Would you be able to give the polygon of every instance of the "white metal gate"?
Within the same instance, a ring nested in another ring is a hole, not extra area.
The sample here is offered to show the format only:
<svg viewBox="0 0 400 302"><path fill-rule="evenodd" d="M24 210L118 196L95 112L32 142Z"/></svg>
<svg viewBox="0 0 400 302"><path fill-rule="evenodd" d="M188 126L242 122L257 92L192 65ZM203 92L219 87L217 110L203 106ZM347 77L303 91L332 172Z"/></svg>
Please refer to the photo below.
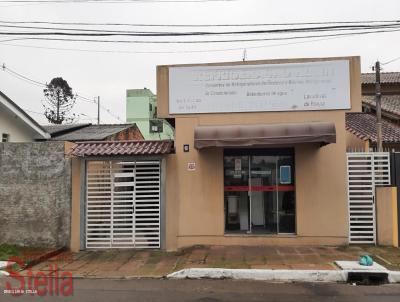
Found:
<svg viewBox="0 0 400 302"><path fill-rule="evenodd" d="M115 161L88 161L86 176L86 248L160 248L160 161L131 161L127 162Z"/></svg>
<svg viewBox="0 0 400 302"><path fill-rule="evenodd" d="M375 186L390 185L390 154L386 152L356 152L347 154L348 198L349 220L349 242L356 244L376 244L375 194Z"/></svg>

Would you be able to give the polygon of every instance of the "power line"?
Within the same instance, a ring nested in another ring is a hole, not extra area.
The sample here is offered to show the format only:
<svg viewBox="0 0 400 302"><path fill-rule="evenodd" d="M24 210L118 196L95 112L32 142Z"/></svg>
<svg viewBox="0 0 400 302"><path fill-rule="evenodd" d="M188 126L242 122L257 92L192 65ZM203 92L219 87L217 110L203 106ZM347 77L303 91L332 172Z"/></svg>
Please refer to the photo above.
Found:
<svg viewBox="0 0 400 302"><path fill-rule="evenodd" d="M76 94L76 97L81 99L82 100L86 102L95 103L95 100L93 99L88 98L83 96L79 94Z"/></svg>
<svg viewBox="0 0 400 302"><path fill-rule="evenodd" d="M59 0L49 1L15 1L11 0L9 1L0 1L0 3L8 3L8 5L0 5L1 8L16 7L33 5L66 4L152 4L156 3L173 4L188 4L188 3L192 4L211 3L224 2L228 2L241 1L239 0L163 0L165 1L157 0L125 0L121 1L117 0L101 0L103 1L95 0L90 0L78 1L74 0L66 1Z"/></svg>
<svg viewBox="0 0 400 302"><path fill-rule="evenodd" d="M71 51L101 53L115 53L138 54L165 54L188 53L198 53L221 52L243 50L243 47L242 47L215 49L191 50L164 51L143 51L105 50L84 49L70 48L48 47L43 46L27 45L16 44L4 43L0 43L0 46L3 45L15 47L29 48L38 49L61 50L62 51ZM310 40L285 43L274 44L254 46L246 46L245 49L254 49L274 47L292 45L302 44L344 38L348 36L341 36L339 37L333 37L316 39Z"/></svg>
<svg viewBox="0 0 400 302"><path fill-rule="evenodd" d="M382 63L381 64L381 65L385 65L389 64L398 60L400 60L400 57L396 57L398 58L395 58L386 62Z"/></svg>
<svg viewBox="0 0 400 302"><path fill-rule="evenodd" d="M5 42L23 40L32 40L55 41L80 42L121 43L148 44L191 44L214 43L230 43L247 42L270 41L290 40L299 39L306 39L324 37L346 36L355 35L361 35L374 33L395 32L400 31L399 26L395 26L396 29L390 29L374 30L357 32L347 33L338 33L318 35L296 36L287 37L265 38L240 39L218 40L166 40L162 41L154 40L114 40L92 39L76 39L78 38L70 39L63 38L41 37L33 37L13 38L0 41L1 42ZM0 33L0 35L7 35L7 33Z"/></svg>
<svg viewBox="0 0 400 302"><path fill-rule="evenodd" d="M50 47L30 45L26 45L5 43L1 43L0 45L4 45L8 46L17 47L39 49L59 50L64 51L73 51L93 53L115 53L138 54L165 54L188 53L198 53L221 52L243 50L243 47L223 48L218 49L188 50L164 51L148 51L150 50L142 51L116 50L102 50L70 48ZM275 47L301 44L317 42L322 41L345 38L350 36L339 36L337 37L332 37L293 42L263 45L253 46L245 46L246 49L254 49Z"/></svg>
<svg viewBox="0 0 400 302"><path fill-rule="evenodd" d="M83 120L88 120L92 122L93 120L97 120L96 119L83 113L77 113L78 117L78 121ZM39 112L24 108L23 109L23 110L32 114L35 114L40 115L45 117L45 116L44 112ZM80 117L84 116L87 118L82 118Z"/></svg>
<svg viewBox="0 0 400 302"><path fill-rule="evenodd" d="M335 21L313 22L302 22L280 23L262 23L228 24L156 24L134 23L107 23L85 22L65 22L43 21L8 21L0 20L0 23L21 24L43 24L66 25L88 25L92 26L96 25L107 26L122 26L145 27L247 27L270 26L283 26L306 25L313 25L336 24L350 24L373 23L387 23L400 22L400 20L374 20L342 21Z"/></svg>
<svg viewBox="0 0 400 302"><path fill-rule="evenodd" d="M193 3L216 2L235 2L239 0L0 0L0 3L85 3L89 2L96 3L130 3L128 2L137 3Z"/></svg>
<svg viewBox="0 0 400 302"><path fill-rule="evenodd" d="M43 115L44 117L44 113L43 112L39 112L31 110L24 108L23 109L23 110L28 112L40 115Z"/></svg>
<svg viewBox="0 0 400 302"><path fill-rule="evenodd" d="M4 62L2 66L3 71L5 71L10 74L15 76L21 79L36 85L39 86L43 87L47 87L47 84L34 80L18 73L5 66Z"/></svg>
<svg viewBox="0 0 400 302"><path fill-rule="evenodd" d="M193 4L202 3L209 2L207 3L218 2L227 2L240 1L238 0L184 0L180 1L174 0L164 1L156 0L150 1L152 0L132 0L128 1L106 0L102 1L90 0L85 1L24 1L26 2L20 1L0 1L0 3L11 3L8 5L0 5L0 8L20 7L24 6L41 5L74 4L132 4L140 4L163 3L167 4L171 3L176 4L180 3L181 4L189 3ZM16 2L18 4L12 4Z"/></svg>
<svg viewBox="0 0 400 302"><path fill-rule="evenodd" d="M2 70L15 77L28 83L41 87L47 87L48 85L44 83L34 80L15 71L6 66L4 62L1 66ZM117 119L121 122L123 122L121 118L117 115L115 114L109 109L103 106L99 106L111 116ZM77 93L76 97L84 100L88 102L95 103L96 105L96 100L91 100Z"/></svg>
<svg viewBox="0 0 400 302"><path fill-rule="evenodd" d="M30 26L8 25L0 25L0 27L39 29L56 30L49 32L0 32L0 35L23 36L27 35L32 36L47 36L51 35L70 36L105 37L117 36L140 37L181 37L219 35L217 36L234 35L270 34L287 33L294 33L305 32L309 33L313 32L334 31L346 31L383 29L400 28L400 22L395 22L386 24L372 25L365 24L361 25L339 25L329 26L309 27L287 28L252 30L230 31L216 31L212 32L208 31L174 32L154 32L111 30L85 29L75 28L66 28L44 27Z"/></svg>
<svg viewBox="0 0 400 302"><path fill-rule="evenodd" d="M400 22L394 22L375 25L375 23L369 24L334 25L313 27L282 28L274 29L251 30L239 31L219 31L215 32L205 31L176 32L144 31L118 30L90 29L84 28L56 27L8 25L0 24L0 27L28 29L73 31L84 32L86 33L50 32L45 33L40 32L37 34L46 35L54 34L67 35L80 35L97 36L118 35L141 36L157 37L160 36L187 36L210 35L221 35L250 34L281 33L309 32L318 31L328 31L351 30L368 29L391 28L400 26ZM11 32L10 35L15 34L33 34L31 33Z"/></svg>

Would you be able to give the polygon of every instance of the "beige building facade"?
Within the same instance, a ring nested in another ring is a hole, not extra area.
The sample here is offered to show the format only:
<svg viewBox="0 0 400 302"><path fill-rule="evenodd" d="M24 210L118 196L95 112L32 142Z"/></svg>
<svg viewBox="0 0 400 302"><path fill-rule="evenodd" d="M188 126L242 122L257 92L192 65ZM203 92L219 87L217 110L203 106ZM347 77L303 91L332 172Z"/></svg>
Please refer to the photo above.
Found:
<svg viewBox="0 0 400 302"><path fill-rule="evenodd" d="M158 118L175 119L175 141L99 142L83 142L72 146L72 193L71 250L75 251L88 248L158 248L173 250L197 244L214 245L343 245L349 242L346 157L346 147L350 140L345 123L346 112L361 112L360 57L340 57L284 60L270 60L188 65L157 66ZM118 200L117 194L133 194L131 199ZM267 101L273 92L273 101Z"/></svg>
<svg viewBox="0 0 400 302"><path fill-rule="evenodd" d="M162 118L175 118L176 131L175 142L175 154L171 154L166 157L166 209L165 224L166 228L165 249L172 250L196 244L250 245L287 244L305 244L338 245L348 243L348 217L346 171L346 140L349 139L345 129L345 112L361 112L360 57L343 57L290 60L273 60L191 65L157 66L158 117ZM350 104L349 108L329 110L305 110L199 113L171 113L170 68L192 68L208 66L214 67L273 64L289 64L337 61L348 61L348 71ZM336 142L324 145L317 142L299 142L295 139L276 144L237 146L212 146L205 148L195 148L195 133L197 128L204 126L214 127L218 130L222 126L235 127L239 125L286 126L319 123L333 124L336 131ZM273 173L280 169L281 175L286 172L279 165L280 152L284 155L290 154L289 164L292 175L289 185L285 186L281 176L280 181L275 177L274 184L238 185L238 179L229 178L229 174L235 173L226 168L233 156L235 168L242 169L240 177L245 177L246 172L244 166L248 159L256 168L249 167L247 178L254 182L273 177L261 175L271 173L257 165L257 156L266 161L277 158L278 166L272 169ZM290 209L285 211L284 201L278 196L288 194L292 195ZM258 207L248 206L249 199L258 200L261 193L264 204ZM247 198L247 210L241 210L241 202ZM263 211L265 217L257 216L257 210ZM272 202L278 205L267 206Z"/></svg>

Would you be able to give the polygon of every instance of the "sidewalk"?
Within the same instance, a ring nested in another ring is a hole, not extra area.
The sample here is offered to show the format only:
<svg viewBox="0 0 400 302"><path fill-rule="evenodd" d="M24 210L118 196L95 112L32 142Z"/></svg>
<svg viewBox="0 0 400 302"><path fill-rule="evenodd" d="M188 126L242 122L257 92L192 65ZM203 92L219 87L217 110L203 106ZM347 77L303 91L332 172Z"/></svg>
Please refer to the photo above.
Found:
<svg viewBox="0 0 400 302"><path fill-rule="evenodd" d="M116 250L94 251L84 251L77 253L64 252L31 268L34 273L41 271L46 274L57 267L61 271L67 271L72 273L74 277L93 278L118 278L149 277L158 278L163 277L173 272L186 268L224 268L267 269L320 270L338 270L334 263L335 260L357 260L361 254L371 254L376 261L393 270L400 270L400 249L376 247L359 247L355 246L347 247L275 246L250 247L244 246L196 246L176 252L171 252L144 250ZM22 273L28 274L27 270Z"/></svg>

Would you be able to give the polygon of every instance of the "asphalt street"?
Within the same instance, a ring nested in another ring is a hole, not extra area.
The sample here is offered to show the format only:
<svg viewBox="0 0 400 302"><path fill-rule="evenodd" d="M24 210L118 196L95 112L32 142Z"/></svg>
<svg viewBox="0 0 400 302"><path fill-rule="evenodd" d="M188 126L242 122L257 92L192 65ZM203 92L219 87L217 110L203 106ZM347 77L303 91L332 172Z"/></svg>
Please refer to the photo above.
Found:
<svg viewBox="0 0 400 302"><path fill-rule="evenodd" d="M221 280L174 280L152 279L117 280L95 279L73 279L73 295L65 297L60 294L56 296L45 295L41 296L26 294L16 297L4 293L5 286L8 278L0 278L0 284L1 290L0 301L92 301L97 302L142 301L146 302L159 301L171 302L184 301L208 302L229 301L241 301L245 302L256 301L263 301L296 302L305 301L309 302L318 301L328 302L332 301L367 302L373 301L386 302L400 302L400 285L362 286L355 286L346 284L318 283L287 284L279 283L271 283L255 281ZM16 286L21 281L13 282L12 286Z"/></svg>

